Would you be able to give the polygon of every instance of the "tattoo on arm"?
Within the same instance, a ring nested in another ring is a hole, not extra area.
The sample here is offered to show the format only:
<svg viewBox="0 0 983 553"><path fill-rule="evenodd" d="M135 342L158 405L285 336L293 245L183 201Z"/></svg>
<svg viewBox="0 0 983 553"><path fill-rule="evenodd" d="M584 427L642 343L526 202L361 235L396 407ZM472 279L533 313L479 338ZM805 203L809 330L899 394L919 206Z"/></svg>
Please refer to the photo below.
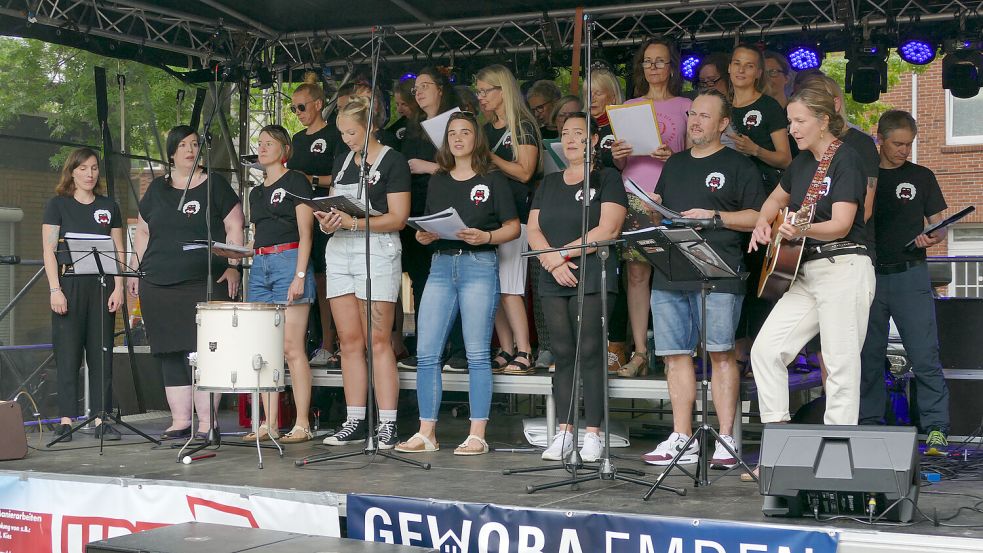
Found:
<svg viewBox="0 0 983 553"><path fill-rule="evenodd" d="M60 229L59 227L54 227L51 231L48 236L46 241L54 250L57 245Z"/></svg>

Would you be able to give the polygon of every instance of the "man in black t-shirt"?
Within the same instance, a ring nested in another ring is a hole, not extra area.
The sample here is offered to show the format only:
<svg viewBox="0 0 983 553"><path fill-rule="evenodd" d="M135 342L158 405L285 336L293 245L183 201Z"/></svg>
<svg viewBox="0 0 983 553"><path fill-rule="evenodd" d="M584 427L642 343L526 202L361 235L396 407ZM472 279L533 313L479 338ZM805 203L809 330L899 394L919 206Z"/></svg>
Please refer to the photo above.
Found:
<svg viewBox="0 0 983 553"><path fill-rule="evenodd" d="M939 230L932 234L923 234L924 225L941 221L947 206L935 176L929 169L906 161L918 130L916 122L908 112L893 110L882 115L878 125L880 143L880 169L873 221L878 228L876 235L877 262L875 266L876 290L870 313L862 355L860 424L882 424L888 400L884 379L884 372L890 317L894 317L917 382L917 404L920 430L928 435L925 452L929 455L944 455L947 445L949 395L941 367L933 296L926 261L926 249L942 240L946 232ZM906 245L914 239L912 247Z"/></svg>
<svg viewBox="0 0 983 553"><path fill-rule="evenodd" d="M659 202L687 217L714 220L713 226L700 232L710 245L735 272L743 270L742 233L752 230L765 195L759 170L747 157L721 144L720 136L730 123L730 102L717 90L705 90L697 95L688 113L687 131L694 147L669 157L655 190ZM692 432L692 409L697 397L693 358L699 339L701 292L690 283L671 282L659 269L653 272L651 303L655 333L655 354L664 357L672 403L674 432L654 450L642 457L648 464L667 465L682 450L681 463L696 463L700 445L695 441L683 452L683 447ZM719 282L707 298L707 350L713 363L713 399L720 424L721 437L735 453L739 446L731 437L738 399L739 381L734 346L735 334L745 286L739 279ZM737 458L718 442L711 463L715 466L730 468L739 464Z"/></svg>

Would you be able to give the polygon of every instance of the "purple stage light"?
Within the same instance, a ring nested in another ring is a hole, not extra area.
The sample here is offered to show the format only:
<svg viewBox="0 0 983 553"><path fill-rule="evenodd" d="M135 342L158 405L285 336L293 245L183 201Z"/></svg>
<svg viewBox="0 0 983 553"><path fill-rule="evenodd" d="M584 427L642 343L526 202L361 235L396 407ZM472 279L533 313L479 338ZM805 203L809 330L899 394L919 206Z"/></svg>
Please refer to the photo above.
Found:
<svg viewBox="0 0 983 553"><path fill-rule="evenodd" d="M790 65L794 70L799 71L810 69L818 69L821 65L822 59L822 55L818 49L814 47L802 45L798 45L789 50L787 56Z"/></svg>
<svg viewBox="0 0 983 553"><path fill-rule="evenodd" d="M684 55L681 64L681 73L684 79L691 81L695 81L697 77L696 71L701 61L701 57L695 53L689 53Z"/></svg>
<svg viewBox="0 0 983 553"><path fill-rule="evenodd" d="M935 45L925 40L919 39L912 38L902 41L898 48L898 54L906 62L917 65L924 65L933 61L936 56L936 50Z"/></svg>

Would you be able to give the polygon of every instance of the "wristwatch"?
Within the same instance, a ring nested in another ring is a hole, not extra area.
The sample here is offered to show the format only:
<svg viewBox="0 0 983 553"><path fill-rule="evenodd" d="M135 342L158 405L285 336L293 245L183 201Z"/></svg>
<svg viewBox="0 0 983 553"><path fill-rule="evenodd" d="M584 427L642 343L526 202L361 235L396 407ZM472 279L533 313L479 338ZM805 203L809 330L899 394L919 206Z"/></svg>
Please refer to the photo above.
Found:
<svg viewBox="0 0 983 553"><path fill-rule="evenodd" d="M319 184L319 176L315 175L313 175L311 181L313 186L318 186Z"/></svg>
<svg viewBox="0 0 983 553"><path fill-rule="evenodd" d="M569 261L570 259L569 251L567 249L563 249L558 252L565 261Z"/></svg>
<svg viewBox="0 0 983 553"><path fill-rule="evenodd" d="M297 272L296 275L298 278L303 279L306 277L306 273L303 271L299 271L301 272Z"/></svg>

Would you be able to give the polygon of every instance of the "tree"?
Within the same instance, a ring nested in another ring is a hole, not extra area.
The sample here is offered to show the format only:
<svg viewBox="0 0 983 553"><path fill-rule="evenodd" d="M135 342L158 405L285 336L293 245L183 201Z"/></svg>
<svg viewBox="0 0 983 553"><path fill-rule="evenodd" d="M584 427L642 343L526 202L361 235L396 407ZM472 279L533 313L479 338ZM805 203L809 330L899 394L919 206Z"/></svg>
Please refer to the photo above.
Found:
<svg viewBox="0 0 983 553"><path fill-rule="evenodd" d="M844 94L846 102L846 109L849 121L867 131L873 130L881 114L894 107L882 101L878 101L868 104L857 103L849 94ZM903 73L913 73L920 74L927 70L927 66L919 66L904 62L893 49L888 56L888 85L889 89L899 83ZM838 82L842 89L845 85L845 77L847 60L843 53L828 54L823 63L821 68L824 73Z"/></svg>

